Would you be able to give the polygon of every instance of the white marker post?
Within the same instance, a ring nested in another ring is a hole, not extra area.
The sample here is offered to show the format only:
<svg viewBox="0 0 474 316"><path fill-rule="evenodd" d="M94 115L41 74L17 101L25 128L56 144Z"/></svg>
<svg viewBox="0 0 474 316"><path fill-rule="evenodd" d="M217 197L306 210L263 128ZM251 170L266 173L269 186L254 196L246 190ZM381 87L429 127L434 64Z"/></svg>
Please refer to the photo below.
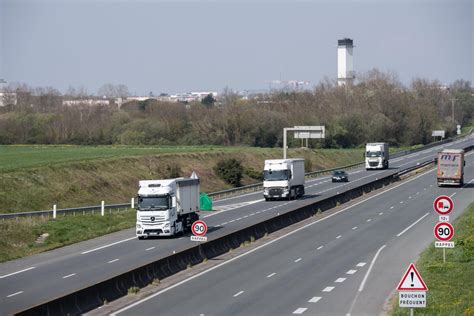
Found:
<svg viewBox="0 0 474 316"><path fill-rule="evenodd" d="M135 207L134 199L132 196L131 201L131 208L134 209Z"/></svg>
<svg viewBox="0 0 474 316"><path fill-rule="evenodd" d="M56 219L56 204L54 204L53 207L53 219Z"/></svg>
<svg viewBox="0 0 474 316"><path fill-rule="evenodd" d="M105 206L105 205L104 201L101 201L101 216L104 216Z"/></svg>

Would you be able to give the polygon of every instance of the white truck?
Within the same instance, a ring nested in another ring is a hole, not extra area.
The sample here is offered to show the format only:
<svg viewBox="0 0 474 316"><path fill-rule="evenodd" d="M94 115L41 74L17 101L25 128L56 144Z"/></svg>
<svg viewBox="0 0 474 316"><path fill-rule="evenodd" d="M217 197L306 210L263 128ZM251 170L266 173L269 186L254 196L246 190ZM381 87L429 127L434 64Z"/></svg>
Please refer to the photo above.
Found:
<svg viewBox="0 0 474 316"><path fill-rule="evenodd" d="M365 160L365 164L366 170L375 169L385 169L389 168L389 147L388 143L366 143Z"/></svg>
<svg viewBox="0 0 474 316"><path fill-rule="evenodd" d="M290 199L304 196L305 190L304 186L305 180L304 159L298 158L296 159L279 159L265 160L264 169L263 194L266 201L273 199L286 198Z"/></svg>
<svg viewBox="0 0 474 316"><path fill-rule="evenodd" d="M464 182L464 168L465 164L464 155L464 150L460 149L445 149L438 153L437 161L438 165L437 172L437 182L438 186L447 185L457 185L462 186Z"/></svg>
<svg viewBox="0 0 474 316"><path fill-rule="evenodd" d="M189 230L193 222L199 219L197 212L199 207L199 178L175 178L177 179L153 180L147 180L139 181L139 187L137 205L136 236L140 239L150 236L172 236Z"/></svg>

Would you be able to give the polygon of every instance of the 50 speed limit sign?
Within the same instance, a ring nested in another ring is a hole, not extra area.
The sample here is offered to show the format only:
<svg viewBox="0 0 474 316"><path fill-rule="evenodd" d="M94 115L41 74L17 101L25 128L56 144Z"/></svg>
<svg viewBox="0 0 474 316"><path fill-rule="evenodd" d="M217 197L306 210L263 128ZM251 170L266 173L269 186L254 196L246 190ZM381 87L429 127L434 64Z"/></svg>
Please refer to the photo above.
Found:
<svg viewBox="0 0 474 316"><path fill-rule="evenodd" d="M452 225L448 222L441 222L436 225L434 229L434 233L436 238L441 241L448 241L453 237L454 233L454 229Z"/></svg>
<svg viewBox="0 0 474 316"><path fill-rule="evenodd" d="M193 223L191 228L194 235L197 236L204 237L207 232L207 225L204 221L200 220L198 220Z"/></svg>

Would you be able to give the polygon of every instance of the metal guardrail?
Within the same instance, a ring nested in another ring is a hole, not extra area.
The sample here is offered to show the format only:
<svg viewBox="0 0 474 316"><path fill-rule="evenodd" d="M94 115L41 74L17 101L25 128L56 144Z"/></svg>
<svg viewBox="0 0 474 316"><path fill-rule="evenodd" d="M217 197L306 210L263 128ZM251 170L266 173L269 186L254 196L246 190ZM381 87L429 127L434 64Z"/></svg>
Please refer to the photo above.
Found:
<svg viewBox="0 0 474 316"><path fill-rule="evenodd" d="M227 197L239 195L258 191L262 190L263 182L257 183L235 188L213 192L207 195L217 200ZM431 148L440 145L457 140L462 136L457 136L452 138L434 142L418 148L410 150L404 150L391 155L391 158L395 158L407 155ZM41 216L52 216L54 210L44 210L40 211L22 212L0 214L0 219L4 220L10 218L24 217ZM60 209L55 210L57 215L61 215L81 213L83 214L88 213L93 213L101 210L101 205L97 205L95 206L90 206ZM329 173L336 170L355 168L364 165L364 162L359 162L350 165L305 173L305 178L312 178ZM131 208L131 203L122 203L118 204L113 204L105 205L104 208L110 210L124 208ZM469 133L473 133L472 129Z"/></svg>

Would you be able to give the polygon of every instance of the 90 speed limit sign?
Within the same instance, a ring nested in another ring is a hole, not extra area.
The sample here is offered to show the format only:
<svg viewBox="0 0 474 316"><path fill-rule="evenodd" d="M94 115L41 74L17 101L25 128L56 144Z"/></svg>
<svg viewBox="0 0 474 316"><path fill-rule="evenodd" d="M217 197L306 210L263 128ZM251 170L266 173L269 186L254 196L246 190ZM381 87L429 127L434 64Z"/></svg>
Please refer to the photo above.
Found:
<svg viewBox="0 0 474 316"><path fill-rule="evenodd" d="M434 233L436 238L441 241L448 241L453 237L454 233L454 229L452 225L448 222L441 222L436 225L434 229Z"/></svg>
<svg viewBox="0 0 474 316"><path fill-rule="evenodd" d="M207 225L204 221L200 220L193 222L191 229L192 229L192 233L196 236L201 236L199 237L205 236L205 235L207 232Z"/></svg>

